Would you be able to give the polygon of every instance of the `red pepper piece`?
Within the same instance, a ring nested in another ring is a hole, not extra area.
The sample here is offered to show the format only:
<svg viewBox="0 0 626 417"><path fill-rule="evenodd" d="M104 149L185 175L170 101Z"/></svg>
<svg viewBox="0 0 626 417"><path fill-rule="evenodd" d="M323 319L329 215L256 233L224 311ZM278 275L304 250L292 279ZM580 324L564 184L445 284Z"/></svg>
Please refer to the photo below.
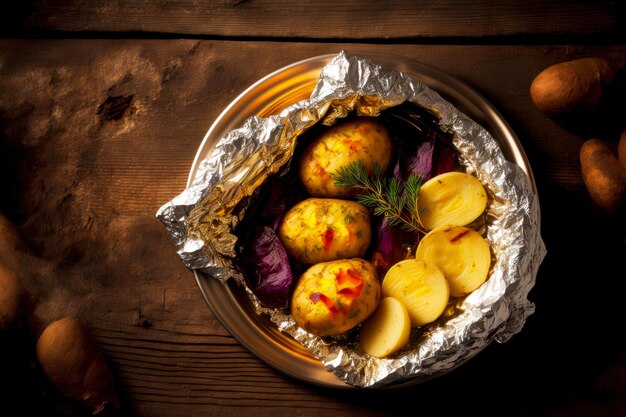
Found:
<svg viewBox="0 0 626 417"><path fill-rule="evenodd" d="M360 295L363 285L363 278L356 272L349 268L347 271L340 270L336 275L336 280L337 294L341 294L348 298L354 298Z"/></svg>
<svg viewBox="0 0 626 417"><path fill-rule="evenodd" d="M328 252L334 239L334 230L329 228L324 232L323 237L323 247L324 251Z"/></svg>
<svg viewBox="0 0 626 417"><path fill-rule="evenodd" d="M352 154L356 153L361 149L363 145L361 140L356 140L346 139L342 141L345 145L349 147L349 153Z"/></svg>
<svg viewBox="0 0 626 417"><path fill-rule="evenodd" d="M469 229L458 234L451 239L450 238L450 243L454 243L458 241L464 236L468 233L469 233Z"/></svg>

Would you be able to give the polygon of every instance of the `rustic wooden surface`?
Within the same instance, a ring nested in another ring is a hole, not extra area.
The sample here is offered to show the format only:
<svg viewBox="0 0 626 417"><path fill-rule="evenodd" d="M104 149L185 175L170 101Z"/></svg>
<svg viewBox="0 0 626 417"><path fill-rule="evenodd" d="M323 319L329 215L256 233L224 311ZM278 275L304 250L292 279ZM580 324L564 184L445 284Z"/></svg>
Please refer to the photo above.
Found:
<svg viewBox="0 0 626 417"><path fill-rule="evenodd" d="M419 0L366 1L350 0L338 2L320 1L296 2L285 0L200 2L189 0L136 0L132 1L106 0L96 2L59 0L39 1L20 2L18 11L10 13L12 26L28 31L39 30L78 32L127 32L232 37L383 40L422 37L476 37L514 35L603 35L619 33L624 10L620 1L577 1L557 0L545 1L533 0L529 1L505 0L494 2L459 0L449 0L434 2Z"/></svg>
<svg viewBox="0 0 626 417"><path fill-rule="evenodd" d="M383 416L438 412L518 416L626 416L626 356L622 340L626 221L623 215L606 215L591 205L579 173L578 150L585 139L596 136L615 141L626 124L623 90L599 111L570 119L551 119L535 110L527 92L531 81L544 68L556 62L586 56L600 56L626 67L626 47L620 34L618 3L558 2L517 9L514 1L493 8L465 1L465 13L443 13L458 2L439 2L427 9L408 6L367 31L350 32L340 19L313 25L327 15L295 13L297 24L265 26L253 17L284 20L289 6L286 2L190 6L187 2L107 2L97 8L90 2L32 2L10 20L10 33L0 43L0 209L17 227L21 236L19 279L34 297L36 318L27 330L0 337L0 397L6 406L0 415L86 416L85 411L56 392L42 375L31 349L38 331L48 322L65 315L75 315L90 327L111 366L122 400L124 416ZM334 391L302 383L272 369L241 346L214 317L202 297L193 276L179 261L166 230L154 216L159 207L183 190L191 163L203 136L225 106L258 78L296 60L337 51L390 53L430 65L468 83L488 99L514 128L527 154L536 179L542 207L542 233L549 251L530 296L537 308L522 331L506 344L493 345L455 372L431 382L401 390L359 392ZM499 35L574 35L576 44L530 41L528 45ZM453 44L422 37L478 36ZM166 33L207 35L200 39L167 39ZM134 39L126 31L152 31L151 39ZM373 13L362 12L355 15L362 24L373 21ZM338 5L329 8L345 18L348 9ZM412 37L412 41L391 43L388 38ZM318 40L350 38L351 43ZM98 36L81 35L80 31L98 31ZM432 16L448 16L439 25ZM473 6L486 13L470 13ZM357 39L377 39L367 44Z"/></svg>

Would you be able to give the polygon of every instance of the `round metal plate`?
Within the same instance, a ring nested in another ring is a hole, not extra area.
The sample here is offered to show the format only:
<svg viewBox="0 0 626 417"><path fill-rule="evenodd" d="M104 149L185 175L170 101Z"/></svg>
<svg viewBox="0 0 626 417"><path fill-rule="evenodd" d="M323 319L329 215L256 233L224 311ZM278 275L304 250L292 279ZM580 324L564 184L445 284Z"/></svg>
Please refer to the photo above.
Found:
<svg viewBox="0 0 626 417"><path fill-rule="evenodd" d="M289 336L279 332L266 316L258 316L244 291L231 281L227 284L195 271L195 277L205 299L214 314L231 334L250 351L273 367L300 380L331 388L352 388L333 374L325 370L321 362L305 350ZM217 142L230 130L240 127L247 118L254 116L266 117L279 112L287 106L308 98L316 85L320 72L336 55L332 54L310 58L287 66L263 78L248 88L227 107L215 121L205 136L198 150L190 172L187 186L191 184L201 160L207 157ZM379 54L358 54L379 65L401 71L433 89L467 115L487 129L501 145L505 157L522 168L529 177L536 192L534 180L528 161L514 132L493 106L472 88L456 79L428 66L395 56Z"/></svg>

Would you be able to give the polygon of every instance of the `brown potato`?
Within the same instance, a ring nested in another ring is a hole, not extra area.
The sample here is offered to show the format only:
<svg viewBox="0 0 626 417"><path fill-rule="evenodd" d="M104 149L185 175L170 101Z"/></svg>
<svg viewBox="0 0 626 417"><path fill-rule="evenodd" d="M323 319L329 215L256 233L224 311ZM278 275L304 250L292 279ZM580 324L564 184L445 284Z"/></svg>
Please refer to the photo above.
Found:
<svg viewBox="0 0 626 417"><path fill-rule="evenodd" d="M618 146L618 158L620 162L623 172L626 173L626 130L624 130L621 135L621 137Z"/></svg>
<svg viewBox="0 0 626 417"><path fill-rule="evenodd" d="M583 180L592 199L598 207L609 212L616 211L626 205L626 178L622 169L617 155L608 143L598 139L590 139L583 144L580 150L580 158Z"/></svg>
<svg viewBox="0 0 626 417"><path fill-rule="evenodd" d="M19 328L27 312L28 298L28 294L16 277L15 272L1 264L0 265L0 331L12 328Z"/></svg>
<svg viewBox="0 0 626 417"><path fill-rule="evenodd" d="M556 64L545 69L535 78L530 87L530 95L537 108L544 111L557 113L568 112L581 107L591 108L600 102L603 92L603 87L613 81L615 74L614 68L605 60L601 58L585 58Z"/></svg>
<svg viewBox="0 0 626 417"><path fill-rule="evenodd" d="M321 336L337 335L348 331L367 319L376 309L379 303L381 290L379 281L375 269L372 264L362 259L354 258L315 264L306 271L299 279L293 294L291 304L291 312L294 319L299 326L312 333Z"/></svg>
<svg viewBox="0 0 626 417"><path fill-rule="evenodd" d="M363 117L336 125L311 142L304 152L300 160L299 171L301 182L309 194L316 197L346 197L354 194L354 190L349 187L342 187L335 185L333 176L339 168L360 160L368 170L372 171L375 163L385 170L390 162L392 151L392 144L390 136L385 127L375 119Z"/></svg>
<svg viewBox="0 0 626 417"><path fill-rule="evenodd" d="M0 264L3 265L12 270L17 270L17 257L18 235L16 230L12 223L0 213Z"/></svg>
<svg viewBox="0 0 626 417"><path fill-rule="evenodd" d="M18 236L16 231L12 224L0 213L0 331L12 328L20 328L24 320L29 313L28 309L30 298L27 292L17 278L16 273L18 267L16 246L18 241Z"/></svg>
<svg viewBox="0 0 626 417"><path fill-rule="evenodd" d="M111 372L95 342L84 326L77 319L66 317L48 324L37 341L36 350L37 357L47 377L54 383L61 393L70 398L78 401L89 408L94 413L104 408L111 407L115 410L119 410L119 399L114 386Z"/></svg>

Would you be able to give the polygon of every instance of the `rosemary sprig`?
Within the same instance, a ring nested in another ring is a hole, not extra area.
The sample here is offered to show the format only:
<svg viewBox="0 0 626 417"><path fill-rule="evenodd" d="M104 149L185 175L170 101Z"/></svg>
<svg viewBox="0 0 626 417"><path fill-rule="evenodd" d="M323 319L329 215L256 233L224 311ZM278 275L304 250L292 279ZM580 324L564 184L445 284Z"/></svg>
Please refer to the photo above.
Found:
<svg viewBox="0 0 626 417"><path fill-rule="evenodd" d="M335 185L343 187L353 187L361 191L356 197L358 202L371 209L375 215L387 217L391 226L400 226L405 230L411 232L419 231L426 232L419 218L420 212L417 201L421 184L421 176L412 173L405 182L392 177L388 178L384 177L381 167L375 163L373 167L374 174L370 175L366 169L362 160L358 160L338 169L336 173L332 175Z"/></svg>

